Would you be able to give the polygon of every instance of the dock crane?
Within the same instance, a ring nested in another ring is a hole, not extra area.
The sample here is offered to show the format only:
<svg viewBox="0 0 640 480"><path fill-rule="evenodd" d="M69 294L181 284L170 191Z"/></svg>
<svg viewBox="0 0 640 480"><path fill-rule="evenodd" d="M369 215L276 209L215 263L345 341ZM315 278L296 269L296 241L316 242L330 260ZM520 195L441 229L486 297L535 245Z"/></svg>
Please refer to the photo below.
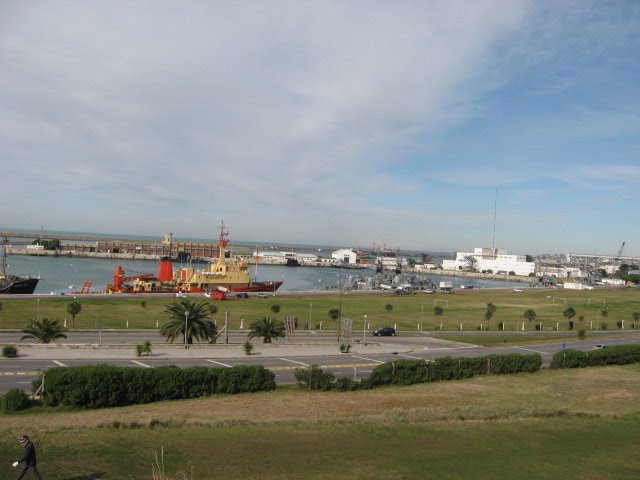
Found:
<svg viewBox="0 0 640 480"><path fill-rule="evenodd" d="M623 241L618 251L616 259L617 257L618 261L622 256L626 242L627 241Z"/></svg>

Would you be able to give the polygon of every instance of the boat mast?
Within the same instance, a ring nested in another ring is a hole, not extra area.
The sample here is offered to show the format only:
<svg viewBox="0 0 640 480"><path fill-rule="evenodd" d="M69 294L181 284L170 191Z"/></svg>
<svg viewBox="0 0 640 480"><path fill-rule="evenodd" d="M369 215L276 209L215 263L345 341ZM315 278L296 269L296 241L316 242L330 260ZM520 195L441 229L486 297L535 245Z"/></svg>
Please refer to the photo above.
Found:
<svg viewBox="0 0 640 480"><path fill-rule="evenodd" d="M224 224L224 222L222 219L220 230L219 249L218 262L217 260L218 265L224 265L225 263L226 250L226 246L228 242L228 237L227 239L228 232Z"/></svg>

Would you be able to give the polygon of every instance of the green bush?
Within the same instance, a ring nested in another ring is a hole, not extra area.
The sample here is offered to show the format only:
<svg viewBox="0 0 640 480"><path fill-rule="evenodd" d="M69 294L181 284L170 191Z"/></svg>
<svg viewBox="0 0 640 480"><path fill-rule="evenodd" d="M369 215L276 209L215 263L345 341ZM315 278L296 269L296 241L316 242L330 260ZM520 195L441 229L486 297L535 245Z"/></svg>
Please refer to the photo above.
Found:
<svg viewBox="0 0 640 480"><path fill-rule="evenodd" d="M16 388L8 391L2 398L2 410L7 413L19 411L29 408L31 403L25 392L21 389Z"/></svg>
<svg viewBox="0 0 640 480"><path fill-rule="evenodd" d="M362 384L358 381L342 377L344 378L338 378L332 386L332 390L343 391L353 391L362 388Z"/></svg>
<svg viewBox="0 0 640 480"><path fill-rule="evenodd" d="M591 366L618 365L622 365L634 363L640 363L640 345L620 345L587 352L583 352L572 350L566 350L555 354L550 365L551 368L577 368Z"/></svg>
<svg viewBox="0 0 640 480"><path fill-rule="evenodd" d="M2 349L2 356L8 358L16 358L18 355L18 351L16 346L15 345L7 344L9 345L4 345Z"/></svg>
<svg viewBox="0 0 640 480"><path fill-rule="evenodd" d="M534 372L539 370L542 366L542 356L535 354L531 355L509 354L503 355L490 355L487 357L488 363L487 371L496 374L510 374L524 372Z"/></svg>
<svg viewBox="0 0 640 480"><path fill-rule="evenodd" d="M261 366L242 366L224 369L200 367L180 368L173 366L165 366L152 369L143 369L131 367L117 367L108 365L77 367L56 367L45 372L46 384L43 400L45 405L66 405L79 407L98 408L148 403L157 401L199 397L219 393L236 393L275 389L275 374ZM41 379L36 379L33 383L34 390L40 385Z"/></svg>
<svg viewBox="0 0 640 480"><path fill-rule="evenodd" d="M276 388L275 379L275 374L261 366L241 366L243 365L219 370L218 388L220 393L226 393L230 394L272 390Z"/></svg>
<svg viewBox="0 0 640 480"><path fill-rule="evenodd" d="M320 390L327 391L332 389L336 377L330 372L323 372L318 365L311 365L310 367L304 368L298 368L294 371L295 377L300 387L310 390Z"/></svg>

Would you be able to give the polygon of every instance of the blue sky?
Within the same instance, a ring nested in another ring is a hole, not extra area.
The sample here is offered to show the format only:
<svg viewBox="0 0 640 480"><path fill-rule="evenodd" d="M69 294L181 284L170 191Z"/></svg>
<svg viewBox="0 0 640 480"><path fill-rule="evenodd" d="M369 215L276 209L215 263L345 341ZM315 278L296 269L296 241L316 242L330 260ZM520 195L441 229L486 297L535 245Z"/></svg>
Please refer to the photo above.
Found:
<svg viewBox="0 0 640 480"><path fill-rule="evenodd" d="M624 240L627 255L640 255L640 229L637 211L640 188L640 3L636 1L361 1L179 2L142 0L101 2L6 1L0 4L0 157L4 197L13 199L0 218L0 227L158 235L170 231L179 237L216 238L220 218L228 224L232 239L361 247L385 243L392 248L452 251L492 245L494 204L497 192L496 246L521 254L576 252L615 254Z"/></svg>

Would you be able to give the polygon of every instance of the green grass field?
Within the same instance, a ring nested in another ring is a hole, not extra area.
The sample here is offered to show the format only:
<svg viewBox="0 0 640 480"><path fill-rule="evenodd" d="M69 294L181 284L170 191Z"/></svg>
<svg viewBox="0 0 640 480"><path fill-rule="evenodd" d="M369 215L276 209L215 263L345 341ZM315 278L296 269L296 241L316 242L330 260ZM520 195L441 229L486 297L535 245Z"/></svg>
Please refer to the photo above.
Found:
<svg viewBox="0 0 640 480"><path fill-rule="evenodd" d="M640 365L631 365L514 375L480 377L471 379L355 392L309 392L290 387L271 392L207 398L94 411L35 410L0 417L0 478L10 478L15 474L10 464L21 453L17 438L25 432L40 441L40 470L46 479L130 479L151 478L155 452L164 451L165 478L222 479L470 479L633 479L640 473L640 436Z"/></svg>
<svg viewBox="0 0 640 480"><path fill-rule="evenodd" d="M399 330L417 330L421 325L423 330L443 329L473 331L481 329L497 330L500 322L505 323L505 330L514 331L521 328L524 321L526 331L533 331L536 323L542 323L543 331L566 330L568 325L562 311L571 306L576 310L575 329L597 330L605 321L609 330L617 330L616 322L624 320L627 329L633 325L633 312L640 312L640 288L626 289L608 289L589 291L541 290L518 292L507 290L477 290L449 295L437 294L433 295L421 294L402 296L390 294L369 294L345 293L341 297L336 293L304 296L283 294L267 298L233 299L225 301L212 301L199 296L192 299L215 303L219 312L212 316L219 324L224 321L225 310L230 312L231 328L237 329L243 319L245 328L249 321L266 316L282 318L286 316L297 317L299 329L307 322L312 329L318 329L321 322L324 330L336 327L327 312L342 305L343 316L353 319L354 330L361 331L365 314L370 328L396 325ZM125 328L128 320L129 328L154 328L166 319L164 308L176 298L156 298L126 299L105 295L105 298L93 299L78 297L83 309L73 323L66 309L71 297L56 297L37 299L1 300L0 328L22 328L35 316L67 321L67 327L84 328ZM484 319L486 304L492 302L498 307L490 323ZM526 309L533 309L538 317L531 323L522 316ZM443 314L437 317L433 311L435 301L444 309ZM270 307L276 303L282 308L278 314L271 313ZM606 319L601 315L605 306L608 313ZM392 309L388 312L385 305L391 305Z"/></svg>

